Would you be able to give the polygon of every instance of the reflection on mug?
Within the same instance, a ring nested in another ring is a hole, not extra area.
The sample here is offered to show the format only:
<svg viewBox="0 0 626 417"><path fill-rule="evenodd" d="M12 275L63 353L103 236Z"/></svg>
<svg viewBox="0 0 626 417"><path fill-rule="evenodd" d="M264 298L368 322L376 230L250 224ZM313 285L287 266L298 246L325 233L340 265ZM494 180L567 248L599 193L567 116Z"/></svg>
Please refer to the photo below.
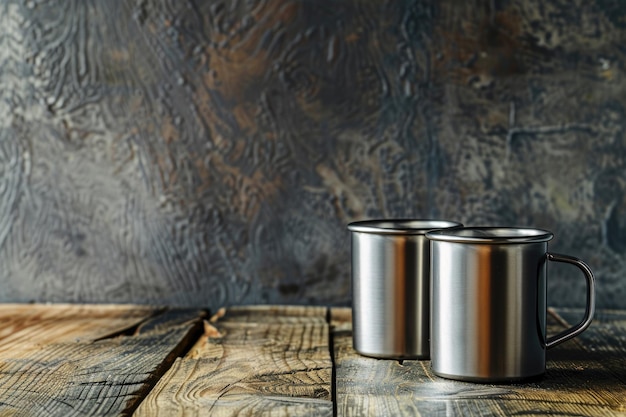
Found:
<svg viewBox="0 0 626 417"><path fill-rule="evenodd" d="M578 335L588 327L591 322L595 307L594 277L589 267L582 261L572 257L548 252L547 242L553 237L552 233L538 229L516 228L469 228L430 231L426 235L431 242L432 307L431 314L431 366L434 373L442 377L479 382L495 382L514 381L541 376L545 373L546 349ZM546 260L573 264L583 272L587 282L587 311L579 324L553 337L546 338L547 276Z"/></svg>

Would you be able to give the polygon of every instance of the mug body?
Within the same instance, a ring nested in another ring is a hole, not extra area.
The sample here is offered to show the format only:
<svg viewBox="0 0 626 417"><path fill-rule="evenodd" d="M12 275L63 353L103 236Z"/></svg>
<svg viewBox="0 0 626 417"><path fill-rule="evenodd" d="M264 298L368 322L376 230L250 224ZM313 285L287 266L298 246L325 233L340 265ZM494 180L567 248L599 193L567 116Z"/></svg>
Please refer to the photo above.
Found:
<svg viewBox="0 0 626 417"><path fill-rule="evenodd" d="M537 229L495 228L465 228L454 230L429 233L432 261L431 365L434 373L442 377L477 382L511 382L536 377L545 373L546 353L546 267L547 241L553 237L551 233Z"/></svg>
<svg viewBox="0 0 626 417"><path fill-rule="evenodd" d="M454 227L459 227L459 223L437 220L397 219L399 220L373 220L350 223L347 228L351 231L352 264L353 342L354 350L363 355L381 358L410 359L425 359L429 357L430 295L430 242L425 238L425 233L434 229Z"/></svg>

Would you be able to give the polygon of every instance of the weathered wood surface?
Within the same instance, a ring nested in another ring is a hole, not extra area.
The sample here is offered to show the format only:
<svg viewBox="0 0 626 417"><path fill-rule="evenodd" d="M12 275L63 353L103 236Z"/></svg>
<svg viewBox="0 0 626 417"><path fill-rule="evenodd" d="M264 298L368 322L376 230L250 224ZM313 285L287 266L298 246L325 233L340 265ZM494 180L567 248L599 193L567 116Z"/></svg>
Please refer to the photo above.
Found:
<svg viewBox="0 0 626 417"><path fill-rule="evenodd" d="M577 337L576 341L582 345L588 353L587 357L603 363L601 364L610 371L611 375L620 380L622 384L626 384L626 311L622 310L602 310L597 312L592 326L590 331L586 331ZM581 314L580 310L574 309L559 309L558 312L565 322L575 323L580 320ZM624 405L624 411L626 414L626 405ZM582 356L579 360L585 360ZM622 393L625 399L626 394ZM626 404L626 400L622 403Z"/></svg>
<svg viewBox="0 0 626 417"><path fill-rule="evenodd" d="M352 349L350 315L350 309L332 309L332 320L336 370L337 416L423 415L432 416L467 415L490 416L533 415L594 416L626 415L626 362L623 358L626 353L626 315L617 315L610 325L596 323L586 332L582 341L572 340L556 347L548 352L547 374L540 381L531 383L499 385L467 383L443 379L433 375L429 367L429 362L408 360L403 361L379 360L360 356ZM563 329L563 321L553 311L549 316L549 334ZM582 313L578 311L568 316L575 323Z"/></svg>
<svg viewBox="0 0 626 417"><path fill-rule="evenodd" d="M229 416L233 415L300 416L333 416L332 388L332 363L329 346L329 328L326 318L327 310L323 308L289 307L252 307L243 308L222 309L205 326L205 333L185 357L177 359L170 370L164 375L154 389L140 405L134 416Z"/></svg>
<svg viewBox="0 0 626 417"><path fill-rule="evenodd" d="M129 414L168 368L176 356L186 351L200 333L202 312L191 310L174 310L128 305L20 305L0 305L0 416L114 416Z"/></svg>
<svg viewBox="0 0 626 417"><path fill-rule="evenodd" d="M90 305L0 305L0 417L44 415L59 416L230 416L234 415L301 416L378 416L382 415L431 416L469 415L483 416L538 415L578 416L626 416L626 311L599 311L592 326L580 336L549 351L546 376L538 381L520 384L476 384L442 379L432 374L429 361L406 361L381 360L360 356L352 349L350 308L277 306L255 306L221 309L203 321L202 312L138 306ZM555 333L582 317L582 310L561 310L549 312L549 334Z"/></svg>

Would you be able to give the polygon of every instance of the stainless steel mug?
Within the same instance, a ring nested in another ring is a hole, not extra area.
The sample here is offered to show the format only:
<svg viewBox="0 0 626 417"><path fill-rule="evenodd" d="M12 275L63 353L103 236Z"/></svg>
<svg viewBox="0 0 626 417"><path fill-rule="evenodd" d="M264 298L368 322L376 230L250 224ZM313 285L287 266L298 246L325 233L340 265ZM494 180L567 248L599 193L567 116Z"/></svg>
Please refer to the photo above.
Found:
<svg viewBox="0 0 626 417"><path fill-rule="evenodd" d="M594 277L589 267L579 259L548 252L547 243L554 235L546 230L522 228L475 228L429 232L427 236L431 241L432 291L431 330L431 366L434 374L448 378L478 382L511 382L540 376L545 373L546 350L583 332L591 323L595 307ZM583 272L587 283L587 303L584 318L579 324L552 337L546 338L547 261L563 262L575 265Z"/></svg>
<svg viewBox="0 0 626 417"><path fill-rule="evenodd" d="M361 354L381 358L429 358L430 243L425 237L425 232L436 229L462 226L460 223L438 220L423 220L398 219L394 220L373 220L350 223L352 254L353 338L354 349Z"/></svg>

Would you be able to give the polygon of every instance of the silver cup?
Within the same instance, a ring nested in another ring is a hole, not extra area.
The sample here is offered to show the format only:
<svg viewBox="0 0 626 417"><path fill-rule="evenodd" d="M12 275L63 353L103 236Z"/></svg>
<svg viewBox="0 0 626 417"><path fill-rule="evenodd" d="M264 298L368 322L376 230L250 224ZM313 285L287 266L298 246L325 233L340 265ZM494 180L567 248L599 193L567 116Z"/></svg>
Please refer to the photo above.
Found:
<svg viewBox="0 0 626 417"><path fill-rule="evenodd" d="M432 289L431 332L431 367L435 374L447 378L478 382L511 382L540 376L545 373L546 350L583 332L591 323L595 306L594 277L589 267L577 258L549 253L546 244L554 235L546 230L519 228L460 228L455 230L435 231L426 234L431 241ZM563 262L575 265L583 272L587 283L587 303L584 318L579 324L552 337L546 338L547 261Z"/></svg>
<svg viewBox="0 0 626 417"><path fill-rule="evenodd" d="M348 228L351 232L352 258L353 328L353 345L355 350L363 355L381 358L429 358L430 243L425 237L425 232L436 229L462 226L462 224L448 221L396 219L398 220L374 220L349 223Z"/></svg>

